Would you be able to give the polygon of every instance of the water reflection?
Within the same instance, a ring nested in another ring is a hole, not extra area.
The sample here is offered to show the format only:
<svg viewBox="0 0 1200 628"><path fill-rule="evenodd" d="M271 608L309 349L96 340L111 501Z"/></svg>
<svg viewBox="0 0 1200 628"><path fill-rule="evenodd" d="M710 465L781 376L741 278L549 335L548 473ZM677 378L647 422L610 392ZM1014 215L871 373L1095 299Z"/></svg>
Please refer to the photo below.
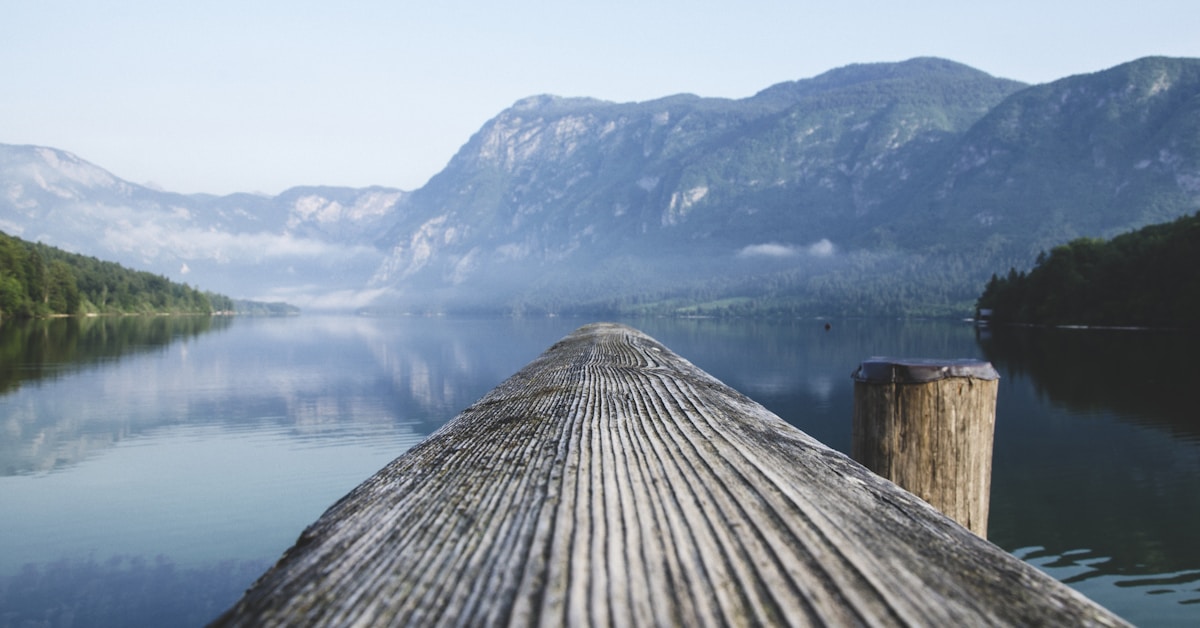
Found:
<svg viewBox="0 0 1200 628"><path fill-rule="evenodd" d="M144 393L152 382L137 374L128 386L109 378L110 369L100 369L126 356L149 356L160 359L170 346L185 343L205 333L225 329L231 324L228 318L188 316L151 317L112 317L57 319L6 323L0 326L0 412L3 422L0 434L0 475L42 471L73 464L129 435L133 425L130 421L93 421L98 406L117 412L122 400ZM21 387L43 386L69 375L81 376L68 388L50 396ZM113 386L130 389L115 392L128 394L111 395Z"/></svg>
<svg viewBox="0 0 1200 628"><path fill-rule="evenodd" d="M156 316L152 317L108 317L62 318L26 321L5 321L0 327L0 394L10 392L24 383L61 375L87 366L133 353L159 350L174 341L225 328L232 322L226 317L192 316Z"/></svg>
<svg viewBox="0 0 1200 628"><path fill-rule="evenodd" d="M42 565L26 565L18 574L8 577L0 576L0 617L5 626L86 626L99 627L158 626L202 626L225 609L230 599L236 599L247 580L255 578L269 566L270 562L229 560L198 567L181 567L165 557L113 556L101 562L92 557L58 560Z"/></svg>
<svg viewBox="0 0 1200 628"><path fill-rule="evenodd" d="M1038 392L1054 403L1064 405L1074 413L1113 412L1125 420L1157 427L1183 439L1200 442L1200 415L1187 400L1200 372L1200 336L1194 333L1139 330L1098 330L998 327L981 336L979 342L984 354L997 366L1003 365L1017 375L1028 375Z"/></svg>
<svg viewBox="0 0 1200 628"><path fill-rule="evenodd" d="M638 321L638 326L702 368L755 399L786 420L836 449L849 453L853 387L849 374L861 360L874 355L934 358L982 358L993 362L1002 375L998 401L992 499L989 538L1140 625L1195 625L1200 619L1200 456L1196 413L1188 390L1200 377L1195 335L1104 331L999 329L979 336L973 326L942 321L835 321L827 333L820 321L656 321Z"/></svg>
<svg viewBox="0 0 1200 628"><path fill-rule="evenodd" d="M103 612L87 603L124 604L107 592L90 599L75 589L127 582L172 569L177 584L204 590L201 573L237 579L239 591L258 574L238 563L273 561L328 505L586 321L565 319L375 319L302 317L287 319L109 319L41 322L26 329L0 327L0 531L0 606L8 612L14 591L80 617ZM832 321L736 321L643 319L627 322L833 448L849 451L854 367L870 356L989 359L1000 369L990 538L1135 622L1150 625L1200 619L1200 540L1200 443L1188 388L1200 373L1187 359L1200 347L1185 336L1048 330L999 330L978 338L972 325L939 321Z"/></svg>
<svg viewBox="0 0 1200 628"><path fill-rule="evenodd" d="M103 625L201 624L232 603L261 570L241 567L246 560L260 566L275 560L307 524L345 493L485 393L566 333L562 326L530 325L517 321L376 320L308 317L296 319L238 319L204 333L164 326L166 319L57 322L9 336L10 344L27 344L3 363L17 382L0 396L0 549L0 601L5 623L14 617ZM224 577L233 579L222 594L182 601L177 593L193 588L199 592ZM143 582L160 581L171 590L157 592ZM77 590L80 580L96 581Z"/></svg>
<svg viewBox="0 0 1200 628"><path fill-rule="evenodd" d="M1192 570L1137 576L1125 576L1108 573L1101 566L1110 560L1090 550L1084 549L1057 554L1040 547L1016 548L1014 555L1036 566L1091 598L1100 602L1134 624L1141 626L1195 626L1200 612L1200 571Z"/></svg>
<svg viewBox="0 0 1200 628"><path fill-rule="evenodd" d="M1200 602L1200 546L1195 533L1200 522L1200 427L1188 391L1200 374L1195 358L1198 338L1190 334L1122 331L1000 328L980 336L981 350L1003 375L998 402L990 538L1137 623L1193 625L1198 617L1194 607Z"/></svg>
<svg viewBox="0 0 1200 628"><path fill-rule="evenodd" d="M850 374L865 358L883 355L932 358L972 358L980 356L971 325L939 321L861 320L833 321L827 330L823 320L782 320L648 319L633 321L634 325L664 343L672 350L827 445L850 454L853 386Z"/></svg>
<svg viewBox="0 0 1200 628"><path fill-rule="evenodd" d="M345 318L260 319L237 320L177 317L58 320L3 328L4 369L9 392L0 397L0 475L43 472L72 466L131 437L175 425L220 424L234 429L287 427L297 438L348 437L355 431L382 425L424 435L432 431L569 331L562 326L505 321L500 331L496 321L376 320ZM68 373L73 375L62 390L20 388L19 383L44 385ZM222 333L197 341L201 333L218 330ZM85 368L105 363L109 368Z"/></svg>

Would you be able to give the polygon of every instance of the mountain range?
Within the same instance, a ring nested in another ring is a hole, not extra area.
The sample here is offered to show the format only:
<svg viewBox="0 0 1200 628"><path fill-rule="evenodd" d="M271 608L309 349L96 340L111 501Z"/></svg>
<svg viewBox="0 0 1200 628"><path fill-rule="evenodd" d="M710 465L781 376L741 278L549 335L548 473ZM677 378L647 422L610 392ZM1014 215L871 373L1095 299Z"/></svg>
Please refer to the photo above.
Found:
<svg viewBox="0 0 1200 628"><path fill-rule="evenodd" d="M809 79L780 83L737 101L682 94L637 104L539 95L519 101L484 124L430 182L416 190L302 187L276 195L178 195L132 184L59 149L0 144L0 230L242 297L290 301L305 307L365 307L392 311L587 312L698 314L894 315L967 313L991 274L1030 266L1039 252L1081 236L1107 237L1200 210L1200 59L1144 58L1100 72L1029 86L943 59L917 58L905 62L849 65Z"/></svg>

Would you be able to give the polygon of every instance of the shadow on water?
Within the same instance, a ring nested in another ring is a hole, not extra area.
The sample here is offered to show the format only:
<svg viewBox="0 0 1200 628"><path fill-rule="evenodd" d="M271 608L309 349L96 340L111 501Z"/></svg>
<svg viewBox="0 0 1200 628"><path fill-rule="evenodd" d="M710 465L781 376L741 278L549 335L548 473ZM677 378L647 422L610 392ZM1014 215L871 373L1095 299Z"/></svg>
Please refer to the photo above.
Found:
<svg viewBox="0 0 1200 628"><path fill-rule="evenodd" d="M70 318L9 322L0 325L0 394L5 432L0 441L0 476L47 470L76 462L95 450L110 447L130 433L130 421L124 416L116 422L91 420L98 408L113 409L107 415L119 414L120 404L113 404L99 393L108 386L90 389L83 385L72 386L65 394L41 395L34 391L26 397L23 388L43 386L82 373L104 373L110 366L134 357L160 355L172 346L212 332L227 329L232 323L229 317L189 316L125 316L121 317Z"/></svg>
<svg viewBox="0 0 1200 628"><path fill-rule="evenodd" d="M1149 332L1035 329L978 330L972 325L948 321L840 320L825 329L822 321L636 320L635 324L676 352L831 447L849 453L854 388L849 373L864 359L874 356L921 358L982 358L990 361L1001 371L989 539L1141 625L1194 625L1200 613L1200 446L1200 412L1195 411L1191 389L1200 378L1200 335Z"/></svg>
<svg viewBox="0 0 1200 628"><path fill-rule="evenodd" d="M998 367L1008 368L1015 376L1029 376L1038 393L1076 413L1113 412L1121 419L1159 428L1178 438L1200 443L1200 414L1190 402L1200 372L1200 334L1189 332L996 327L980 334L979 343L986 357Z"/></svg>
<svg viewBox="0 0 1200 628"><path fill-rule="evenodd" d="M992 498L989 539L1093 597L1107 597L1106 606L1137 623L1151 626L1196 622L1200 595L1200 544L1195 533L1200 522L1200 413L1195 412L1192 390L1200 379L1200 337L1193 334L1141 331L1019 328L981 330L978 342L985 356L1002 373L998 402Z"/></svg>

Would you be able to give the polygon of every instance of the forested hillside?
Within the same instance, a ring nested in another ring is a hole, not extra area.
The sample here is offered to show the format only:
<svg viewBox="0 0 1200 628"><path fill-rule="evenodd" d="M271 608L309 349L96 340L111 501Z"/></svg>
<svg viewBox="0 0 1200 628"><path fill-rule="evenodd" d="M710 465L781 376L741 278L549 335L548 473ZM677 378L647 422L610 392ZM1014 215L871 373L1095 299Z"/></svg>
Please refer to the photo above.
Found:
<svg viewBox="0 0 1200 628"><path fill-rule="evenodd" d="M1006 277L993 276L977 303L980 310L991 310L991 319L996 322L1058 325L1200 327L1200 217L1199 213L1165 224L1155 225L1105 241L1092 238L1079 238L1040 255L1034 268L1026 273L1011 269Z"/></svg>
<svg viewBox="0 0 1200 628"><path fill-rule="evenodd" d="M228 294L272 294L314 309L579 315L966 316L995 269L1028 269L1038 252L1081 238L1107 238L1200 211L1200 60L1154 57L1030 87L943 59L919 58L897 63L858 64L769 87L748 98L727 99L681 94L635 104L541 95L523 99L484 123L442 170L417 191L299 187L275 197L184 195L153 190L125 181L69 153L44 147L0 146L0 227L15 235L151 270L162 278L194 282ZM78 283L84 309L177 307L165 303L114 302L114 294L89 292ZM40 292L23 296L26 310L58 299L48 262Z"/></svg>
<svg viewBox="0 0 1200 628"><path fill-rule="evenodd" d="M232 301L225 297L204 293L185 284L175 283L153 273L130 270L117 264L67 252L42 244L32 243L0 233L0 319L88 313L187 313L208 314L214 312L214 301L232 306Z"/></svg>
<svg viewBox="0 0 1200 628"><path fill-rule="evenodd" d="M1200 210L1199 59L1146 58L1100 72L1029 87L950 62L929 58L840 68L810 79L776 85L744 100L727 100L681 95L639 104L542 97L523 100L485 124L440 173L397 205L394 225L378 242L389 251L372 284L399 309L411 311L499 310L517 312L844 316L966 315L994 269L1026 266L1038 252L1081 237L1107 237Z"/></svg>

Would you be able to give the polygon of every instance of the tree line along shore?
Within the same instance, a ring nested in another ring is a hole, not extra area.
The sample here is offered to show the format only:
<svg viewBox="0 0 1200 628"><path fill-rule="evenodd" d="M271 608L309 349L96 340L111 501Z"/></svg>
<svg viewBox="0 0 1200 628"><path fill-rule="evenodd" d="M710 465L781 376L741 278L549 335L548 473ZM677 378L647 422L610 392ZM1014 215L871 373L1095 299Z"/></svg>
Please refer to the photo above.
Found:
<svg viewBox="0 0 1200 628"><path fill-rule="evenodd" d="M0 320L38 318L57 316L147 314L221 314L244 313L287 315L298 313L298 309L285 304L243 301L192 287L149 272L132 270L115 263L68 252L45 244L29 242L0 232Z"/></svg>
<svg viewBox="0 0 1200 628"><path fill-rule="evenodd" d="M1005 276L993 274L976 301L977 316L995 323L1127 327L1194 328L1200 326L1200 212L1171 222L1149 226L1108 240L1079 238L1040 254L1028 272L1011 268ZM171 281L164 277L0 233L0 319L109 314L220 314L295 315L299 309L286 304L243 301ZM738 302L738 315L772 314L763 310L763 304Z"/></svg>
<svg viewBox="0 0 1200 628"><path fill-rule="evenodd" d="M1153 225L1106 240L1091 238L1080 238L1042 253L1028 272L1012 269L1004 276L993 275L977 302L979 316L993 322L1038 325L1113 327L1200 328L1200 213L1167 223Z"/></svg>

